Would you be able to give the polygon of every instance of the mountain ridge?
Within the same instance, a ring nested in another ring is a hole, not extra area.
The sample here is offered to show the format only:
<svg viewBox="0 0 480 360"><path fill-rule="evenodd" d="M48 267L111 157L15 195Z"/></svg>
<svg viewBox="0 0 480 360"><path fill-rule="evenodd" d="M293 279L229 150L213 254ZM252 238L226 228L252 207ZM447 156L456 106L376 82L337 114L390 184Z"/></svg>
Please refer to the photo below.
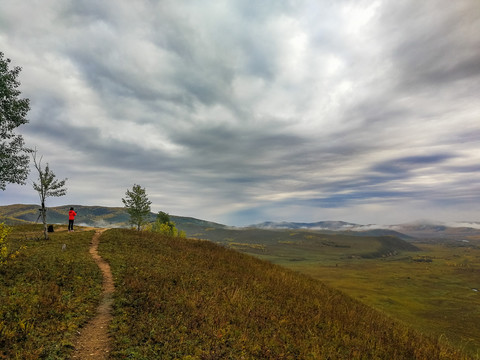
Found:
<svg viewBox="0 0 480 360"><path fill-rule="evenodd" d="M480 222L461 222L448 224L425 222L391 225L378 225L372 224L364 225L341 221L294 222L284 221L278 222L268 221L243 227L236 227L191 217L170 215L172 221L176 223L178 228L186 231L188 236L193 236L201 230L210 229L226 229L245 230L250 229L273 230L304 230L322 232L330 234L344 234L362 236L393 236L410 241L416 239L446 239L467 240L473 237L480 237ZM125 207L110 207L93 205L62 205L47 208L47 221L51 224L66 224L68 217L68 209L72 206L77 210L76 224L97 227L129 227L129 217ZM19 224L27 222L38 222L39 205L31 204L0 205L0 221L4 221L8 224ZM149 221L155 221L156 213L151 212Z"/></svg>
<svg viewBox="0 0 480 360"><path fill-rule="evenodd" d="M72 207L76 210L77 216L74 223L79 226L108 227L106 228L119 227L129 227L129 215L124 207L115 207L76 205L63 205L47 208L47 222L50 224L64 224L68 223L68 210ZM0 221L6 220L8 224L19 224L27 222L35 222L39 221L38 214L39 205L31 204L13 204L0 206ZM224 228L228 226L213 222L189 217L170 215L171 220L178 225L187 226L205 226L219 228ZM151 211L149 221L155 221L157 214Z"/></svg>
<svg viewBox="0 0 480 360"><path fill-rule="evenodd" d="M387 235L399 237L403 239L412 240L416 238L421 239L431 239L435 238L446 239L454 239L465 240L462 238L475 237L480 237L480 222L454 222L450 224L427 222L419 222L390 225L380 225L372 224L364 225L341 221L298 222L291 222L283 221L279 222L267 221L266 222L250 225L251 228L268 229L302 229L306 230L350 234L361 234L367 236L382 236Z"/></svg>

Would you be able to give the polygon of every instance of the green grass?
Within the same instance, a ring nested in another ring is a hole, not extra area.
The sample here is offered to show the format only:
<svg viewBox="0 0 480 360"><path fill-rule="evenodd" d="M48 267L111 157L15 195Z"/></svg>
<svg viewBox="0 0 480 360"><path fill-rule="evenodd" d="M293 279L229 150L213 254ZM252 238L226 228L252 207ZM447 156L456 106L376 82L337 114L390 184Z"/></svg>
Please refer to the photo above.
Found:
<svg viewBox="0 0 480 360"><path fill-rule="evenodd" d="M455 315L451 293L444 292L446 285L461 298L467 295L459 290L457 277L466 282L476 277L478 254L472 250L425 248L418 255L431 254L433 263L418 263L395 257L378 260L356 258L358 244L352 238L350 243L326 243L305 242L311 248L302 254L298 247L295 261L287 255L281 259L315 276L322 274L333 284L353 287L352 295L361 298L361 302L310 277L206 241L171 238L126 230L112 229L101 236L100 253L111 265L116 285L113 322L110 328L113 342L111 359L401 359L466 359L471 358L445 344L445 338L424 336L404 323L414 321L421 312L432 311L437 306L450 306ZM48 241L41 240L41 226L22 225L16 227L8 239L9 249L13 251L26 245L19 255L0 270L0 359L65 359L71 356L77 329L94 315L101 288L101 274L87 250L94 232L55 232ZM375 307L394 314L393 308L406 308L417 311L404 322L397 321L366 305L372 298ZM426 287L433 293L430 304L418 304L409 281L416 271L418 278L414 282L418 288ZM255 246L252 242L238 241L240 247L274 258L268 247ZM322 268L313 256L317 244L321 250L332 250ZM448 323L453 319L429 313L435 324ZM474 297L469 295L464 300L477 309ZM478 318L478 314L471 311L463 315ZM467 329L472 330L469 324L470 319L464 319ZM350 253L346 258L341 255L342 250ZM453 330L461 331L460 321ZM334 261L343 258L337 268ZM371 294L361 288L374 289ZM376 285L372 280L375 273L377 277ZM290 235L295 243L297 235ZM410 279L403 278L408 272Z"/></svg>
<svg viewBox="0 0 480 360"><path fill-rule="evenodd" d="M348 258L337 256L330 252L317 253L315 258L308 252L309 259L294 262L273 254L263 256L271 261L309 275L351 296L408 324L423 333L442 338L457 348L463 349L476 358L480 357L480 293L473 289L480 289L480 249L476 247L427 244L420 244L422 251L418 253L402 253L393 257L374 259ZM432 262L417 262L412 260L424 256L431 258ZM302 257L301 253L296 255Z"/></svg>
<svg viewBox="0 0 480 360"><path fill-rule="evenodd" d="M195 237L203 238L246 252L263 257L271 256L273 260L283 259L287 261L296 261L300 260L315 261L319 258L323 261L330 260L335 262L340 258L376 258L387 257L405 251L418 251L415 245L404 240L390 236L357 236L350 234L326 234L314 231L302 230L273 230L251 229L238 230L217 228L215 229L205 229Z"/></svg>
<svg viewBox="0 0 480 360"><path fill-rule="evenodd" d="M155 235L115 229L103 233L100 244L100 253L111 265L116 285L114 309L114 321L111 327L114 348L110 356L114 359L378 359L467 359L468 357L444 345L441 341L425 336L369 307L311 278L209 242L184 239L174 239Z"/></svg>
<svg viewBox="0 0 480 360"><path fill-rule="evenodd" d="M41 226L23 225L14 227L14 231L8 238L9 250L19 249L22 245L26 246L15 259L9 261L0 271L0 359L66 359L72 351L73 347L72 343L78 327L87 321L95 312L101 288L101 274L87 251L93 232L53 233L49 241L41 240L42 232ZM66 250L62 251L62 244L66 244Z"/></svg>
<svg viewBox="0 0 480 360"><path fill-rule="evenodd" d="M480 292L473 289L480 289L478 273L480 269L480 239L471 236L468 243L445 239L424 244L403 242L387 236L375 237L362 237L340 234L335 235L299 230L288 232L288 239L285 231L232 232L229 239L221 237L223 230L219 230L215 240L249 254L311 276L397 319L406 323L423 333L444 339L457 348L464 350L476 358L480 358ZM229 245L240 241L246 245L241 247ZM418 259L428 259L432 262L417 262Z"/></svg>

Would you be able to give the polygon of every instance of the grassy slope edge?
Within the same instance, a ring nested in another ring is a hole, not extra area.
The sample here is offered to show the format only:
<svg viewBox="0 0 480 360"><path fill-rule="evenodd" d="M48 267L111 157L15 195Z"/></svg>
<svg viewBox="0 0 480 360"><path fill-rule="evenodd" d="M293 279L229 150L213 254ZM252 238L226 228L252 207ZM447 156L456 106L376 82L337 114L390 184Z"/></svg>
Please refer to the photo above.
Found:
<svg viewBox="0 0 480 360"><path fill-rule="evenodd" d="M14 259L9 260L6 266L0 268L0 359L65 359L72 353L74 339L78 328L94 315L101 290L101 273L88 252L93 232L77 232L73 233L61 232L51 234L49 241L41 240L42 232L41 225L23 225L13 227L13 232L8 238L9 249L15 251L23 245L27 247ZM67 247L62 250L63 243Z"/></svg>
<svg viewBox="0 0 480 360"><path fill-rule="evenodd" d="M114 229L102 234L99 252L111 265L116 284L114 311L114 322L111 328L115 348L110 357L116 359L133 358L140 359L352 359L465 359L469 358L434 339L426 337L349 297L311 278L210 242L185 239L174 239L126 230Z"/></svg>

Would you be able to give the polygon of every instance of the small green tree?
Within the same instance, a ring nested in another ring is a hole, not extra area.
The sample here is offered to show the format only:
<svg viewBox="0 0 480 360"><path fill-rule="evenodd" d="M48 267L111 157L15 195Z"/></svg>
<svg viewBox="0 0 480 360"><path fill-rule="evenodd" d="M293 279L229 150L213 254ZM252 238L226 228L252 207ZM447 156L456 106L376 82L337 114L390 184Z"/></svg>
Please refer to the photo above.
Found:
<svg viewBox="0 0 480 360"><path fill-rule="evenodd" d="M23 99L19 98L21 93L18 89L20 84L17 79L18 75L22 69L19 66L9 70L10 59L4 58L4 54L0 51L0 190L5 190L7 183L25 184L26 179L29 171L29 154L30 150L24 147L24 141L21 135L14 134L14 130L21 125L27 123L26 115L30 109L29 103L29 99Z"/></svg>
<svg viewBox="0 0 480 360"><path fill-rule="evenodd" d="M152 224L152 231L164 234L169 236L176 237L181 237L185 239L186 235L184 231L179 232L175 225L175 223L170 220L169 214L164 212L160 211L157 215L156 221Z"/></svg>
<svg viewBox="0 0 480 360"><path fill-rule="evenodd" d="M162 224L166 223L170 223L171 221L170 216L168 213L161 211L159 211L157 215L156 222L157 223Z"/></svg>
<svg viewBox="0 0 480 360"><path fill-rule="evenodd" d="M125 206L130 217L130 223L136 226L138 231L140 231L142 226L148 223L148 219L150 215L150 207L151 203L148 199L145 189L140 186L141 185L134 184L131 191L127 189L125 198L122 198L122 201Z"/></svg>
<svg viewBox="0 0 480 360"><path fill-rule="evenodd" d="M33 182L33 188L38 192L40 199L41 203L40 214L44 228L44 237L46 241L48 237L46 214L46 209L45 202L47 197L56 197L65 196L67 189L65 188L65 184L67 179L59 180L56 179L56 175L50 170L48 162L43 169L41 163L42 157L37 161L36 155L38 151L34 150L33 157L34 165L37 170L38 174L38 182Z"/></svg>

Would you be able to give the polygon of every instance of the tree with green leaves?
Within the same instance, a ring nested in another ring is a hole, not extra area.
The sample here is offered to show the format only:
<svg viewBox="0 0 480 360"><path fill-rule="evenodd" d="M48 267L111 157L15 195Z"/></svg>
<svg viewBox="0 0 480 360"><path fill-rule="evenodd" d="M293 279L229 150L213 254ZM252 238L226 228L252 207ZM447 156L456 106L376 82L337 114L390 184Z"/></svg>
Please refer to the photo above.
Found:
<svg viewBox="0 0 480 360"><path fill-rule="evenodd" d="M171 221L169 214L162 211L160 211L157 215L156 221L152 225L152 231L155 232L162 233L162 234L174 237L181 237L185 239L186 235L184 231L178 231L174 222Z"/></svg>
<svg viewBox="0 0 480 360"><path fill-rule="evenodd" d="M10 59L4 58L4 54L0 51L0 190L5 190L8 183L26 184L25 183L29 170L29 154L30 150L24 147L24 141L22 136L15 133L14 130L21 125L27 123L26 115L30 109L29 100L20 98L21 93L18 89L20 83L17 79L22 67L15 67L9 69Z"/></svg>
<svg viewBox="0 0 480 360"><path fill-rule="evenodd" d="M170 216L168 213L161 211L159 211L157 215L156 222L158 222L160 224L166 223L170 223L171 221Z"/></svg>
<svg viewBox="0 0 480 360"><path fill-rule="evenodd" d="M48 162L44 168L41 163L42 157L37 161L36 155L37 153L35 149L33 156L34 165L38 173L38 182L33 182L33 188L38 192L40 199L41 203L40 214L44 228L44 237L46 241L48 237L46 214L46 209L45 202L48 197L57 197L64 196L67 190L65 184L67 179L60 180L56 179L56 176L50 168Z"/></svg>
<svg viewBox="0 0 480 360"><path fill-rule="evenodd" d="M150 216L150 207L151 203L148 199L145 189L140 186L141 185L134 184L131 191L127 189L125 198L122 198L122 201L125 206L130 217L130 223L135 226L136 226L138 231L140 231L143 225L147 224Z"/></svg>
<svg viewBox="0 0 480 360"><path fill-rule="evenodd" d="M169 214L162 211L159 211L157 215L156 221L152 224L152 231L160 233L171 236L175 236L178 232L176 228L174 223L170 220L170 218Z"/></svg>

